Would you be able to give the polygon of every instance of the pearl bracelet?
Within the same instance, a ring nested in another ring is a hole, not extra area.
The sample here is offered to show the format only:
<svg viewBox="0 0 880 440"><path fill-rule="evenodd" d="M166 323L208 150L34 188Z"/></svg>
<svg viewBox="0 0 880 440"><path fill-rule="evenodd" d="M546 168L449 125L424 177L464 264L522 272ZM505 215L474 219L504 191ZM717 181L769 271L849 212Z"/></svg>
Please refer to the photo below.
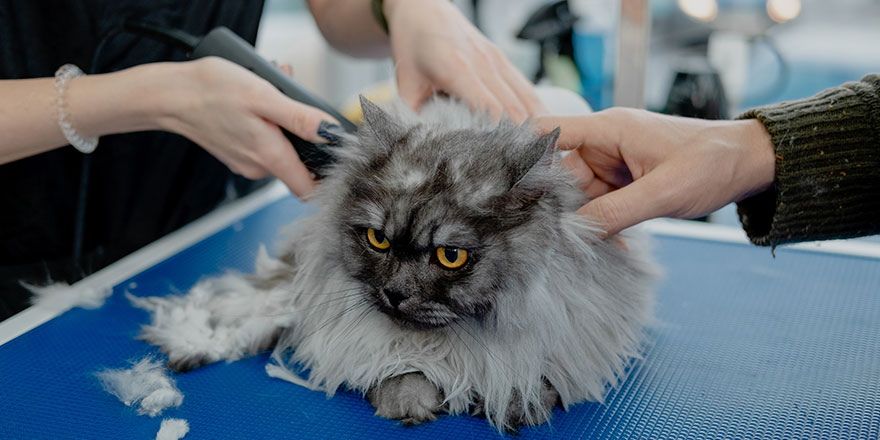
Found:
<svg viewBox="0 0 880 440"><path fill-rule="evenodd" d="M98 137L84 138L79 135L73 127L70 118L70 114L67 110L67 104L65 101L65 91L70 80L84 75L81 69L72 64L65 64L56 71L55 76L54 87L57 93L56 101L57 107L58 124L64 136L71 145L79 151L85 154L93 152L97 146L98 142Z"/></svg>

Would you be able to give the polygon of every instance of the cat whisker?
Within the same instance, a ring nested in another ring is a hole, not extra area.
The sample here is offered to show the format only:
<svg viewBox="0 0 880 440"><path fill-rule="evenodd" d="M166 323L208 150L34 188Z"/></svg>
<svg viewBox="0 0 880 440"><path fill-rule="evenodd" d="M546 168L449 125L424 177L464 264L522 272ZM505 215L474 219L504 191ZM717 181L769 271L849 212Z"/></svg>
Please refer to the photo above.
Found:
<svg viewBox="0 0 880 440"><path fill-rule="evenodd" d="M354 286L342 289L329 291L322 291L313 293L309 293L303 290L296 290L296 286L292 286L285 284L278 284L270 286L264 286L256 287L259 291L268 292L265 297L275 297L285 295L297 296L329 295L352 290L359 289L359 286Z"/></svg>
<svg viewBox="0 0 880 440"><path fill-rule="evenodd" d="M346 278L327 276L323 276L315 274L303 273L296 273L297 278L300 276L309 278L322 279L332 281L336 281L349 282L352 281Z"/></svg>
<svg viewBox="0 0 880 440"><path fill-rule="evenodd" d="M289 311L275 314L271 314L259 315L262 317L278 317L290 315L294 315L300 313L308 311L328 305L332 303L350 299L361 295L361 292L355 292L355 293L334 298L319 303Z"/></svg>
<svg viewBox="0 0 880 440"><path fill-rule="evenodd" d="M479 359L468 343L455 331L455 327L457 326L474 340L480 344L484 349L486 354L498 361L500 365L519 378L523 378L523 376L519 374L511 367L496 357L494 355L488 347L476 338L474 334L468 331L464 327L459 321L451 321L449 328L455 336L462 344L475 360Z"/></svg>
<svg viewBox="0 0 880 440"><path fill-rule="evenodd" d="M474 359L475 360L479 359L478 358L474 352L472 351L470 347L457 332L454 327L457 323L453 321L449 327L448 327L452 333L458 339L471 355Z"/></svg>
<svg viewBox="0 0 880 440"><path fill-rule="evenodd" d="M356 329L365 318L369 315L372 310L369 304L365 300L361 300L360 304L365 306L359 315L350 323L346 327L338 336L337 338L341 338L346 336L352 331Z"/></svg>
<svg viewBox="0 0 880 440"><path fill-rule="evenodd" d="M286 294L292 295L293 297L310 296L318 296L333 295L341 293L349 292L362 289L358 286L338 290L317 292L309 293L302 291L298 291L291 289L280 289Z"/></svg>
<svg viewBox="0 0 880 440"><path fill-rule="evenodd" d="M424 316L432 319L441 320L451 321L459 316L444 307L423 306L417 309L418 313Z"/></svg>
<svg viewBox="0 0 880 440"><path fill-rule="evenodd" d="M332 323L340 319L349 313L355 310L359 307L363 306L367 304L366 302L362 300L348 306L344 309L335 315L327 319L320 324L316 329L309 333L303 336L302 339L308 338L319 332L325 328Z"/></svg>
<svg viewBox="0 0 880 440"><path fill-rule="evenodd" d="M297 271L295 272L292 271L283 278L288 281L300 277L333 281L346 282L350 282L353 280L343 277L337 277L325 275L321 275L313 273L306 273ZM260 277L256 276L254 278L259 280ZM325 270L321 272L330 272Z"/></svg>
<svg viewBox="0 0 880 440"><path fill-rule="evenodd" d="M464 347L468 350L475 360L479 359L475 352L471 349L470 344L467 343L455 329L455 326L459 328L463 331L465 331L457 321L453 321L448 328L452 331L455 336L459 339Z"/></svg>
<svg viewBox="0 0 880 440"><path fill-rule="evenodd" d="M358 297L363 295L363 291L358 291L353 293L352 293L338 297L327 300L320 303L300 308L296 311L305 311L314 309L322 307L332 303L340 301Z"/></svg>
<svg viewBox="0 0 880 440"><path fill-rule="evenodd" d="M497 362L509 372L522 379L526 380L528 379L520 374L513 368L501 359L495 355L489 347L477 337L476 333L469 331L460 321L453 321L452 324L455 325L457 324L459 328L467 334L477 343L481 346L486 354ZM463 340L462 341L466 347L470 351L472 355L474 354Z"/></svg>
<svg viewBox="0 0 880 440"><path fill-rule="evenodd" d="M291 315L327 305L331 303L356 297L362 294L361 290L356 292L330 299L326 301L286 312L254 315L255 314L217 314L218 317L245 318L248 317L279 317ZM331 292L327 292L326 294L347 292L345 291L359 290L358 288L354 289L346 289L341 291Z"/></svg>

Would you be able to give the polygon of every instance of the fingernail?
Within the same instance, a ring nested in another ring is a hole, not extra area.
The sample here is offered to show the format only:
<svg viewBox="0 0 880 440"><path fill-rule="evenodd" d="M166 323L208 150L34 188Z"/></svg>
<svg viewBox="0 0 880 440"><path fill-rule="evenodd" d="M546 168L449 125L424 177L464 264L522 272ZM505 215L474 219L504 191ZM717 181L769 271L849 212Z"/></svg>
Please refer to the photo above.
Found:
<svg viewBox="0 0 880 440"><path fill-rule="evenodd" d="M341 135L344 130L340 125L335 124L328 121L322 121L319 125L317 132L318 136L328 140L328 143L333 144L337 144L341 139Z"/></svg>

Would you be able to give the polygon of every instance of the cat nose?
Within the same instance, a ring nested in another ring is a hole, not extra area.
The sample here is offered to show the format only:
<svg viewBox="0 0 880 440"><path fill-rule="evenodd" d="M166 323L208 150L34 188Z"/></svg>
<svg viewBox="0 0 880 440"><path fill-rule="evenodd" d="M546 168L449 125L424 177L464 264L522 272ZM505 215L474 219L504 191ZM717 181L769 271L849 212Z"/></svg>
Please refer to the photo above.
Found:
<svg viewBox="0 0 880 440"><path fill-rule="evenodd" d="M407 297L398 290L394 289L383 288L382 292L388 300L390 304L393 308L397 309L401 302L403 302Z"/></svg>

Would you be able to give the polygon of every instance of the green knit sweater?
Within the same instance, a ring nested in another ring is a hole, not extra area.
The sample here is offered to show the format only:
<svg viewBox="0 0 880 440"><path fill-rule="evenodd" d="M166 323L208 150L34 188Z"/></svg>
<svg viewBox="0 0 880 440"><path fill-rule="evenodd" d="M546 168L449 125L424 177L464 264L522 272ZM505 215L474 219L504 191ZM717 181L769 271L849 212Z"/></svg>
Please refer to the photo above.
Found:
<svg viewBox="0 0 880 440"><path fill-rule="evenodd" d="M739 119L756 118L768 129L776 154L776 182L771 189L738 203L738 213L744 229L754 244L772 246L793 242L853 237L880 233L880 74L871 74L861 80L826 90L810 98L766 106L747 111Z"/></svg>

